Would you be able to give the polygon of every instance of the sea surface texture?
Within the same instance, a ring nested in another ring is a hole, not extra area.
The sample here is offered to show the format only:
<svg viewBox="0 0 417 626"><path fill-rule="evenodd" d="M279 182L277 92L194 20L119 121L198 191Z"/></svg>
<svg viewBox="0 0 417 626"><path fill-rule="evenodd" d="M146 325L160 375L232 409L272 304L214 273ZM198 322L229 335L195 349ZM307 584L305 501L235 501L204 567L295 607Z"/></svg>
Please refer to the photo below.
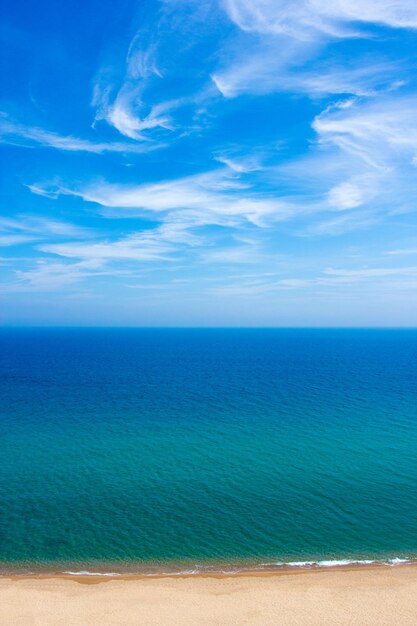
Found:
<svg viewBox="0 0 417 626"><path fill-rule="evenodd" d="M3 569L49 567L61 570L170 570L334 560L411 559L417 557L417 330L79 329L1 329L0 334L0 559Z"/></svg>

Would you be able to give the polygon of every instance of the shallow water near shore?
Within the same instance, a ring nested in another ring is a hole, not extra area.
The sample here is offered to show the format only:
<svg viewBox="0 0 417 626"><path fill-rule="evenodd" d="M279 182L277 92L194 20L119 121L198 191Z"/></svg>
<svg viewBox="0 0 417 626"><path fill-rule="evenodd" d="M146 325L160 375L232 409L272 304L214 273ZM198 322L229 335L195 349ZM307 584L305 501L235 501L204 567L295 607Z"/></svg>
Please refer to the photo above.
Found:
<svg viewBox="0 0 417 626"><path fill-rule="evenodd" d="M0 561L2 570L34 570L121 572L204 571L225 568L314 567L323 562L408 560L417 557L417 330L400 330L4 329L0 330Z"/></svg>

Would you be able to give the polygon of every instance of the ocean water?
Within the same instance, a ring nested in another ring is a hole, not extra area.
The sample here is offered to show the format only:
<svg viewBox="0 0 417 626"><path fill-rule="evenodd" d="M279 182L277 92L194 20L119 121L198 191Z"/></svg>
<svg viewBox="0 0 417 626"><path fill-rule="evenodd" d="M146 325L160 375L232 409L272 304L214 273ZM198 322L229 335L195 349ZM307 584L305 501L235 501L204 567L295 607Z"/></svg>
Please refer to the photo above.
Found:
<svg viewBox="0 0 417 626"><path fill-rule="evenodd" d="M191 571L290 563L409 559L417 558L417 330L127 329L1 329L0 334L0 556L1 570L50 568L59 571Z"/></svg>

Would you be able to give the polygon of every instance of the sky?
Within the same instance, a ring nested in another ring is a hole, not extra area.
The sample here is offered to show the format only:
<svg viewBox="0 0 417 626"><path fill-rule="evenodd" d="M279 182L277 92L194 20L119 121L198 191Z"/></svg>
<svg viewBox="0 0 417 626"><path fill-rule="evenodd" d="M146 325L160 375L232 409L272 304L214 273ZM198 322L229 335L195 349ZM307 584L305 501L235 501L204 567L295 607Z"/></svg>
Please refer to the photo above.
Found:
<svg viewBox="0 0 417 626"><path fill-rule="evenodd" d="M417 3L413 0L184 0L66 0L7 0L3 3L0 122L1 180L0 247L0 323L9 325L232 326L417 326Z"/></svg>

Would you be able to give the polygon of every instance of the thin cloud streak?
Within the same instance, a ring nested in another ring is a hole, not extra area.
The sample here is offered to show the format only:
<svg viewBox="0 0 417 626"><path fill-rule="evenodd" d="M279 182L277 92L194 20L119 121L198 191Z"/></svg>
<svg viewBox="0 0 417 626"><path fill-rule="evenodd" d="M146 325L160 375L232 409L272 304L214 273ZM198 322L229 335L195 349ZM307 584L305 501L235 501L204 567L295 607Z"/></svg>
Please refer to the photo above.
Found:
<svg viewBox="0 0 417 626"><path fill-rule="evenodd" d="M126 153L141 153L156 149L161 146L156 144L146 145L140 145L132 143L122 142L96 142L69 136L63 136L53 132L37 127L26 126L12 122L0 117L0 143L28 147L41 147L73 152L86 152L100 154L107 152Z"/></svg>
<svg viewBox="0 0 417 626"><path fill-rule="evenodd" d="M337 38L367 36L366 30L352 29L351 22L361 22L367 24L379 24L394 28L417 28L417 6L410 0L381 0L377 3L372 0L336 0L330 3L325 0L295 0L290 4L283 0L259 0L255 3L251 0L224 0L224 6L230 18L241 30L249 32L280 34L284 33L298 39L313 39L321 35Z"/></svg>
<svg viewBox="0 0 417 626"><path fill-rule="evenodd" d="M169 213L171 222L175 220L193 227L208 225L240 226L245 221L261 228L271 221L287 219L294 210L290 203L252 191L249 184L241 182L227 170L214 170L199 175L158 183L133 186L118 185L107 183L99 183L80 190L63 187L42 188L38 183L35 189L55 197L61 194L78 196L89 202L93 202L112 209L129 210L131 215L137 215L137 211L156 213Z"/></svg>

